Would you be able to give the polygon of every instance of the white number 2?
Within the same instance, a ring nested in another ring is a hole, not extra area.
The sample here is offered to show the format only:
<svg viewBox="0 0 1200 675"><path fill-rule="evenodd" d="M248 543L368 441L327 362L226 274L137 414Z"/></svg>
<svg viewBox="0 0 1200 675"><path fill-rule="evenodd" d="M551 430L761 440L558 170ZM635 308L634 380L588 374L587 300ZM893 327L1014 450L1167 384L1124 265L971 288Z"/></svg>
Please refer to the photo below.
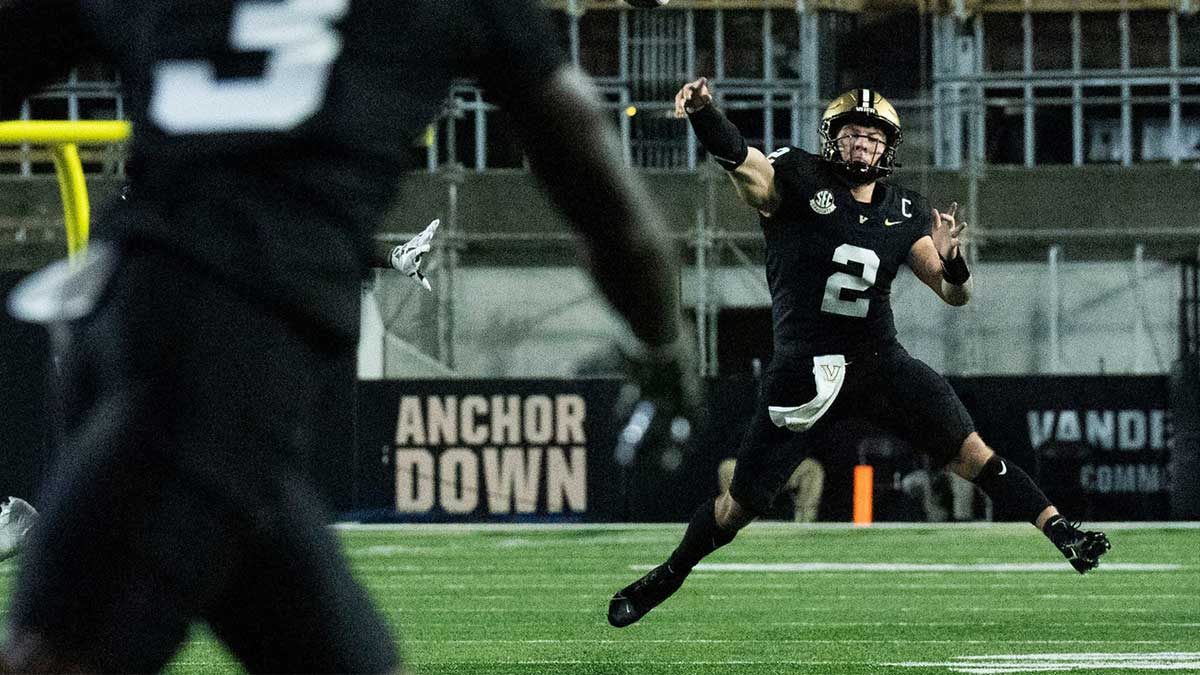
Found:
<svg viewBox="0 0 1200 675"><path fill-rule="evenodd" d="M281 3L240 0L234 8L229 38L230 46L237 51L265 51L269 53L263 74L257 78L217 79L213 65L205 60L169 60L158 63L154 73L154 92L150 113L155 124L169 133L209 133L251 131L287 131L304 122L319 110L325 97L331 66L341 51L341 37L332 26L347 10L349 0L287 0Z"/></svg>
<svg viewBox="0 0 1200 675"><path fill-rule="evenodd" d="M863 297L852 300L844 300L841 296L843 290L862 292L867 290L875 283L880 261L877 255L874 251L849 244L843 244L834 250L833 261L841 264L858 263L862 266L862 274L857 276L844 272L836 272L827 279L821 310L825 312L860 318L868 316L870 299Z"/></svg>

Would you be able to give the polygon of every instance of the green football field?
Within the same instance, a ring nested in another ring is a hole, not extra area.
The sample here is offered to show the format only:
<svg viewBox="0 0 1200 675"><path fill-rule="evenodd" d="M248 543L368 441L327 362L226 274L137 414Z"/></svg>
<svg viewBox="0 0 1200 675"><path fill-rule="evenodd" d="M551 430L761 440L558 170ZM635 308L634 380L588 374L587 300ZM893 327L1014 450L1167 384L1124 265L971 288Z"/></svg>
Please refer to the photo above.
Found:
<svg viewBox="0 0 1200 675"><path fill-rule="evenodd" d="M409 667L415 673L679 674L854 673L1079 673L1200 672L1200 528L1120 525L1108 530L1114 547L1098 571L1079 577L1038 533L1025 524L853 528L762 523L751 526L694 572L680 592L633 627L619 630L607 626L605 611L610 595L665 557L682 534L683 525L584 527L366 527L341 530L355 570L391 621ZM240 672L235 662L206 634L201 631L170 667L176 673Z"/></svg>

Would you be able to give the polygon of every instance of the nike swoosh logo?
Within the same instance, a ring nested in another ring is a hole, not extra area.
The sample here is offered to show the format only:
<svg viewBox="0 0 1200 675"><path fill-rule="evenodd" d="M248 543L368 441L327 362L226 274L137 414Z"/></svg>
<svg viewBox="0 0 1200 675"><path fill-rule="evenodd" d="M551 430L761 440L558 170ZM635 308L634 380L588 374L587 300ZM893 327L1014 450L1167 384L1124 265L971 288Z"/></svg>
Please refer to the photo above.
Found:
<svg viewBox="0 0 1200 675"><path fill-rule="evenodd" d="M1004 461L1002 459L1001 461L1001 468L999 472L998 473L999 476L1004 476L1007 472L1007 467Z"/></svg>
<svg viewBox="0 0 1200 675"><path fill-rule="evenodd" d="M905 221L899 220L893 221L885 218L884 223L885 227L890 227Z"/></svg>

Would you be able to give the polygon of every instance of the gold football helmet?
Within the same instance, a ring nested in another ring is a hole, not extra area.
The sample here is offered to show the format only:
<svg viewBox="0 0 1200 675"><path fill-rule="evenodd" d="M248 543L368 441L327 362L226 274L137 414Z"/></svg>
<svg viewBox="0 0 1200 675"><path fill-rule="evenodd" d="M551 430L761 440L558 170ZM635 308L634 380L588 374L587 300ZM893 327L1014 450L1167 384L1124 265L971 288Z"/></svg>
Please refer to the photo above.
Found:
<svg viewBox="0 0 1200 675"><path fill-rule="evenodd" d="M871 89L855 89L838 96L828 106L823 114L820 129L823 158L830 163L849 180L854 183L866 183L888 175L898 166L895 162L896 151L902 141L901 122L895 109L883 96ZM841 127L850 122L880 128L887 138L885 147L877 162L873 165L844 160L837 144L837 136Z"/></svg>

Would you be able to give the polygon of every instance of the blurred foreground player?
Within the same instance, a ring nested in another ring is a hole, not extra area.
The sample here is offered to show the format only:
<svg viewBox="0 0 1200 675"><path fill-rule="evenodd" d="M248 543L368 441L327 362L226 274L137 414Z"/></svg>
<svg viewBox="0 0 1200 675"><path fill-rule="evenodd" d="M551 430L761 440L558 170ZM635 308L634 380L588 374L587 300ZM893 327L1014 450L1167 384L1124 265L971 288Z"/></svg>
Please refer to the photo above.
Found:
<svg viewBox="0 0 1200 675"><path fill-rule="evenodd" d="M699 560L733 540L738 531L764 512L811 449L823 445L836 420L862 416L927 448L933 460L978 485L1001 511L1019 515L1042 531L1081 574L1095 567L1110 544L1102 532L1084 532L1065 520L1024 470L994 452L979 436L965 407L944 378L910 355L898 342L890 305L891 283L903 263L948 305L960 306L968 302L973 284L958 239L965 224L955 221L956 203L941 214L920 194L880 180L892 172L902 136L900 118L888 100L870 89L856 89L839 96L825 110L820 127L821 155L786 146L768 155L747 145L741 133L715 106L705 77L685 84L675 97L676 116L688 118L699 141L730 177L740 199L758 212L767 247L766 270L772 298L774 357L764 376L755 412L741 444L730 488L697 509L678 547L666 561L613 596L607 618L617 628L632 624L676 591Z"/></svg>
<svg viewBox="0 0 1200 675"><path fill-rule="evenodd" d="M613 136L582 76L568 69L546 17L532 0L0 0L0 110L15 110L18 102L91 52L121 72L135 133L130 152L139 173L129 199L99 215L102 235L81 265L43 270L10 298L10 308L24 318L67 325L73 339L64 377L84 413L70 426L12 597L3 664L19 672L141 672L161 670L187 638L190 622L203 620L250 672L386 672L401 668L390 627L352 576L299 460L321 442L311 424L322 415L318 380L356 348L359 286L372 254L372 236L407 166L406 144L438 114L454 77L476 77L512 118L532 166L583 237L598 285L643 344L643 393L668 410L693 410L697 393L680 341L675 260L643 190L622 167Z"/></svg>

